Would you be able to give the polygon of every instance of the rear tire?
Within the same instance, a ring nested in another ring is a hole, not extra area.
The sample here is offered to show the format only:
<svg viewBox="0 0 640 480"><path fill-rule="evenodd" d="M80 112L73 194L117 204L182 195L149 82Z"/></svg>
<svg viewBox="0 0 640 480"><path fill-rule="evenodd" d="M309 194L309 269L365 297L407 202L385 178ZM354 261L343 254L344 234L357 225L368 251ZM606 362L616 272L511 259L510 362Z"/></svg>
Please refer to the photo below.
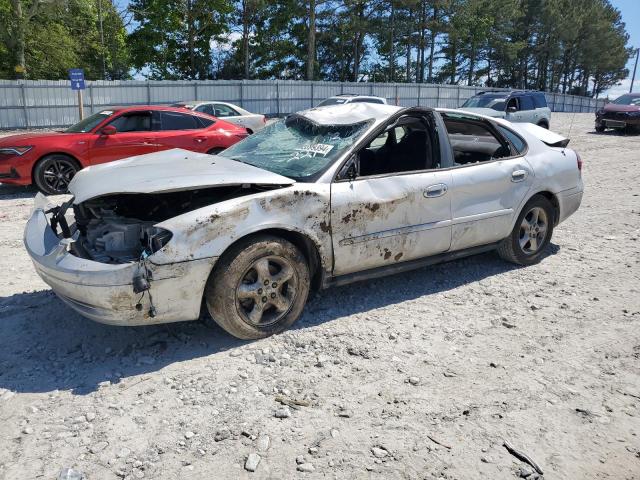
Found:
<svg viewBox="0 0 640 480"><path fill-rule="evenodd" d="M505 260L520 265L531 265L540 261L551 240L555 221L555 210L551 203L544 196L536 195L527 202L520 214L510 235L499 244L498 251L499 255Z"/></svg>
<svg viewBox="0 0 640 480"><path fill-rule="evenodd" d="M63 154L52 154L44 157L38 161L33 171L33 180L38 189L43 193L50 195L56 195L68 193L68 186L72 178L80 169L80 165L72 158Z"/></svg>
<svg viewBox="0 0 640 480"><path fill-rule="evenodd" d="M301 315L309 293L310 277L307 259L297 247L284 239L269 235L257 235L240 241L224 254L218 262L208 280L205 290L205 301L210 314L216 323L231 335L241 339L259 339L284 331L292 325Z"/></svg>

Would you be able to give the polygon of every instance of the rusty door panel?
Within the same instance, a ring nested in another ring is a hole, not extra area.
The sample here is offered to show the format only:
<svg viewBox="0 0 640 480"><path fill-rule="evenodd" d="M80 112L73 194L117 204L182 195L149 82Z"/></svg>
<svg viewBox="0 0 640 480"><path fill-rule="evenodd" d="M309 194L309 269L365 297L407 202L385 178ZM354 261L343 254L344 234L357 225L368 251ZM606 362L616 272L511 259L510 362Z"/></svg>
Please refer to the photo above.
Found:
<svg viewBox="0 0 640 480"><path fill-rule="evenodd" d="M451 237L451 212L448 188L451 178L450 171L430 172L373 178L357 179L351 182L338 182L331 185L331 220L334 255L334 276L444 252L449 249ZM445 185L444 191L432 196L427 190L434 185Z"/></svg>

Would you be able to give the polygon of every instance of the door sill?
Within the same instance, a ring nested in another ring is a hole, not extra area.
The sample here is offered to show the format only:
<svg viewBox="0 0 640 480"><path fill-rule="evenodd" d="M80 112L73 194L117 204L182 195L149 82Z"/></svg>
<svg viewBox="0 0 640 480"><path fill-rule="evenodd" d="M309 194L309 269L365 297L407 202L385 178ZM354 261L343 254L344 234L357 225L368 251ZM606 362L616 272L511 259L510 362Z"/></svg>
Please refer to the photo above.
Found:
<svg viewBox="0 0 640 480"><path fill-rule="evenodd" d="M361 281L373 279L417 269L432 265L462 258L490 251L497 249L500 242L493 243L445 253L403 262L395 263L388 265L342 275L327 277L324 279L322 287L327 288L334 286L339 286Z"/></svg>

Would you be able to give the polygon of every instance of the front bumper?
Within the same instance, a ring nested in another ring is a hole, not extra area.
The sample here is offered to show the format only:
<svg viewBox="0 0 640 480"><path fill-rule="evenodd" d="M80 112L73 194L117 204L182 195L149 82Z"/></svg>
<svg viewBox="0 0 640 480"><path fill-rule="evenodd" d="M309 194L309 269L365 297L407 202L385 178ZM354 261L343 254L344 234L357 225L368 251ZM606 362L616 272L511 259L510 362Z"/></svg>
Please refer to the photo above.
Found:
<svg viewBox="0 0 640 480"><path fill-rule="evenodd" d="M625 112L608 112L596 116L596 127L616 128L625 128L628 126L640 126L640 115L630 115Z"/></svg>
<svg viewBox="0 0 640 480"><path fill-rule="evenodd" d="M136 295L133 290L133 279L142 269L140 263L105 264L77 257L68 251L69 239L59 239L51 228L43 209L36 208L27 223L24 235L25 246L39 275L66 304L84 316L102 323L125 326L155 324L198 319L205 285L216 258L208 258L178 263L159 265L152 263L152 257L148 258L146 265L151 275L149 291ZM151 298L156 316L150 316Z"/></svg>

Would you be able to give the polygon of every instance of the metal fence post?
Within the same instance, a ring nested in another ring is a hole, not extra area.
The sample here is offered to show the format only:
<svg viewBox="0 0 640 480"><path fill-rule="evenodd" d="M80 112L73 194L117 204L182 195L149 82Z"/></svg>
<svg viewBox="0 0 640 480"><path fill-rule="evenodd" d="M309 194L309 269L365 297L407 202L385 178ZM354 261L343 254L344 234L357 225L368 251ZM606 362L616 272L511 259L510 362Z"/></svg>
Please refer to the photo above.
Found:
<svg viewBox="0 0 640 480"><path fill-rule="evenodd" d="M240 107L244 108L244 91L243 93L244 87L244 80L241 80L238 86L239 86L239 94L238 98L239 98Z"/></svg>
<svg viewBox="0 0 640 480"><path fill-rule="evenodd" d="M437 85L436 98L436 104L435 106L436 108L441 106L440 101L440 85Z"/></svg>
<svg viewBox="0 0 640 480"><path fill-rule="evenodd" d="M460 106L460 91L461 89L459 85L457 87L457 102L455 108L459 108Z"/></svg>
<svg viewBox="0 0 640 480"><path fill-rule="evenodd" d="M23 110L25 127L27 128L29 127L29 123L27 105L26 101L25 84L21 82L21 94L23 106Z"/></svg>
<svg viewBox="0 0 640 480"><path fill-rule="evenodd" d="M418 90L417 105L420 106L421 102L421 85L422 84L418 83Z"/></svg>
<svg viewBox="0 0 640 480"><path fill-rule="evenodd" d="M311 86L310 84L311 90L310 107L311 108L313 108L314 104L314 86L315 82L313 81L311 81Z"/></svg>
<svg viewBox="0 0 640 480"><path fill-rule="evenodd" d="M399 104L399 100L398 85L396 82L395 87L395 105L398 106Z"/></svg>
<svg viewBox="0 0 640 480"><path fill-rule="evenodd" d="M279 80L276 80L276 93L277 113L277 117L280 117L281 112L280 99L279 84Z"/></svg>
<svg viewBox="0 0 640 480"><path fill-rule="evenodd" d="M95 113L94 112L94 107L93 88L93 83L92 81L89 85L89 94L90 104L91 114Z"/></svg>
<svg viewBox="0 0 640 480"><path fill-rule="evenodd" d="M194 83L194 100L198 101L198 83L196 80Z"/></svg>
<svg viewBox="0 0 640 480"><path fill-rule="evenodd" d="M151 90L150 83L147 79L146 83L147 95L147 104L151 105Z"/></svg>

